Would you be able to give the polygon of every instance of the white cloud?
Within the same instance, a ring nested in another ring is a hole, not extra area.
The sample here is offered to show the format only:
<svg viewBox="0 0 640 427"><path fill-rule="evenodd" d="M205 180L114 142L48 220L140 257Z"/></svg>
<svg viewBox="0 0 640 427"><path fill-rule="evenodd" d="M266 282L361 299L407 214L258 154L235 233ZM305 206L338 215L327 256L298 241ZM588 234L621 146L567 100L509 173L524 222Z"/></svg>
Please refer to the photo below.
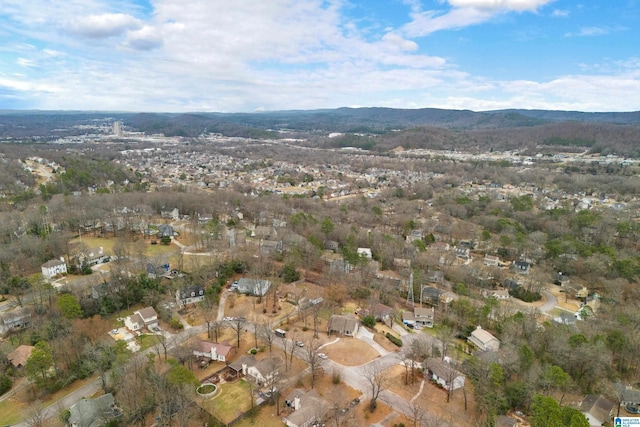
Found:
<svg viewBox="0 0 640 427"><path fill-rule="evenodd" d="M440 30L457 29L481 23L491 19L494 15L492 12L473 8L461 8L454 9L444 14L439 13L435 11L426 11L412 14L413 20L403 27L403 32L410 37L416 37L425 36Z"/></svg>
<svg viewBox="0 0 640 427"><path fill-rule="evenodd" d="M98 15L92 15L79 17L70 22L68 28L71 32L84 37L97 39L106 38L122 35L128 30L139 29L142 25L141 21L128 14L118 13L105 13Z"/></svg>
<svg viewBox="0 0 640 427"><path fill-rule="evenodd" d="M0 88L3 88L23 92L47 92L54 93L59 91L61 89L59 87L47 83L43 83L31 81L27 81L26 79L12 79L4 78L0 76Z"/></svg>
<svg viewBox="0 0 640 427"><path fill-rule="evenodd" d="M541 7L555 0L446 0L452 8L448 10L431 10L421 11L417 4L412 4L411 21L403 27L403 32L410 37L423 37L440 30L455 30L489 21L496 16L513 11L518 12L535 12Z"/></svg>
<svg viewBox="0 0 640 427"><path fill-rule="evenodd" d="M565 34L565 37L582 37L601 36L606 35L617 32L626 31L629 29L623 26L589 26L587 27L581 27L577 33L571 32Z"/></svg>
<svg viewBox="0 0 640 427"><path fill-rule="evenodd" d="M150 50L158 48L163 45L163 39L157 28L145 25L138 30L130 31L127 36L125 46L138 50Z"/></svg>
<svg viewBox="0 0 640 427"><path fill-rule="evenodd" d="M519 11L535 11L539 8L553 1L554 0L448 0L448 3L457 8L470 8L481 9L496 10L501 9Z"/></svg>
<svg viewBox="0 0 640 427"><path fill-rule="evenodd" d="M560 17L558 18L568 17L570 14L568 10L554 9L552 13L551 14L552 17Z"/></svg>
<svg viewBox="0 0 640 427"><path fill-rule="evenodd" d="M382 37L382 41L388 44L396 47L400 50L405 51L414 51L418 49L418 44L413 41L405 39L398 35L393 33L387 33Z"/></svg>
<svg viewBox="0 0 640 427"><path fill-rule="evenodd" d="M607 35L610 31L606 28L600 27L583 27L576 33L569 32L565 34L565 37L574 37L595 36Z"/></svg>
<svg viewBox="0 0 640 427"><path fill-rule="evenodd" d="M419 0L402 0L409 6L411 22L401 28L363 27L361 22L350 18L341 1L305 0L191 0L187 2L152 0L152 11L140 11L127 0L68 0L68 10L61 0L0 0L11 4L11 19L0 31L20 35L0 46L0 51L12 55L0 84L12 97L21 94L36 109L92 109L146 111L243 111L330 107L357 105L414 108L433 106L482 110L500 108L567 108L581 110L611 110L640 109L639 101L629 93L640 93L639 59L588 65L576 75L557 76L541 81L482 78L460 70L453 59L431 55L416 38L438 31L479 24L509 13L536 11L550 1L466 0L439 1L443 10L421 11ZM54 13L41 13L37 8L45 9L50 2Z"/></svg>
<svg viewBox="0 0 640 427"><path fill-rule="evenodd" d="M36 65L34 61L33 60L21 57L16 60L17 64L23 67L35 67Z"/></svg>

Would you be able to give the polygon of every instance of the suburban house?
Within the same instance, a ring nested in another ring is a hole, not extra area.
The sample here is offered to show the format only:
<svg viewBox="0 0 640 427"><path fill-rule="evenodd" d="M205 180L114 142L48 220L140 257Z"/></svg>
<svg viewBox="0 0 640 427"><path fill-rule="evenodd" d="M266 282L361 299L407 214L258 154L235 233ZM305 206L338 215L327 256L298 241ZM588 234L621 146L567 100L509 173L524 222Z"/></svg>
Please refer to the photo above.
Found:
<svg viewBox="0 0 640 427"><path fill-rule="evenodd" d="M500 259L498 256L490 255L486 254L484 258L484 264L487 266L494 266L496 267L500 265Z"/></svg>
<svg viewBox="0 0 640 427"><path fill-rule="evenodd" d="M345 261L341 255L339 254L328 251L325 251L321 257L323 264L328 267L329 273L348 273L351 268L348 261Z"/></svg>
<svg viewBox="0 0 640 427"><path fill-rule="evenodd" d="M269 254L282 253L284 249L283 240L262 240L260 243L260 251L261 253L269 255Z"/></svg>
<svg viewBox="0 0 640 427"><path fill-rule="evenodd" d="M522 260L517 260L513 262L513 266L516 271L520 274L528 274L530 270L531 266L531 265L528 261Z"/></svg>
<svg viewBox="0 0 640 427"><path fill-rule="evenodd" d="M326 240L324 243L324 248L325 250L329 250L335 252L339 251L340 247L338 242L333 240Z"/></svg>
<svg viewBox="0 0 640 427"><path fill-rule="evenodd" d="M340 335L355 336L357 332L359 326L358 322L354 316L349 314L343 315L332 315L329 320L328 325L328 334L330 335L333 333Z"/></svg>
<svg viewBox="0 0 640 427"><path fill-rule="evenodd" d="M194 285L192 286L176 290L176 301L179 307L183 307L189 304L194 304L203 301L205 297L205 293L203 285Z"/></svg>
<svg viewBox="0 0 640 427"><path fill-rule="evenodd" d="M508 289L484 289L482 292L482 296L485 298L494 298L498 300L507 300L511 297L510 296Z"/></svg>
<svg viewBox="0 0 640 427"><path fill-rule="evenodd" d="M238 374L242 373L243 376L248 376L252 378L260 385L272 379L279 371L280 366L283 365L282 359L278 357L268 357L260 361L256 361L256 358L252 355L244 355L237 360L229 365L229 368Z"/></svg>
<svg viewBox="0 0 640 427"><path fill-rule="evenodd" d="M590 426L600 426L610 421L614 404L603 396L594 394L594 395L586 395L580 405L580 412L586 416Z"/></svg>
<svg viewBox="0 0 640 427"><path fill-rule="evenodd" d="M263 296L270 290L271 282L267 280L253 279L245 278L241 278L238 282L237 291L239 293L256 296Z"/></svg>
<svg viewBox="0 0 640 427"><path fill-rule="evenodd" d="M369 248L357 248L357 254L362 258L367 258L365 259L370 260L373 258L371 249Z"/></svg>
<svg viewBox="0 0 640 427"><path fill-rule="evenodd" d="M0 336L4 335L13 329L18 329L23 328L29 325L31 321L31 314L30 310L26 307L18 307L12 310L0 313Z"/></svg>
<svg viewBox="0 0 640 427"><path fill-rule="evenodd" d="M558 316L553 319L553 322L560 325L572 326L576 324L577 320L576 316L573 314L569 313L562 311L564 312L560 312Z"/></svg>
<svg viewBox="0 0 640 427"><path fill-rule="evenodd" d="M390 322L393 322L393 308L383 304L378 303L373 305L368 312L374 317L376 321L382 322L386 324L390 324Z"/></svg>
<svg viewBox="0 0 640 427"><path fill-rule="evenodd" d="M285 405L294 410L281 420L289 427L309 427L315 424L321 425L320 423L324 420L330 408L329 403L320 397L315 390L305 391L301 389L294 389L290 394L285 397Z"/></svg>
<svg viewBox="0 0 640 427"><path fill-rule="evenodd" d="M221 343L216 343L204 340L200 340L196 345L192 353L197 357L204 357L214 361L227 362L231 356L232 357L235 352L235 348L231 346L228 342L224 341Z"/></svg>
<svg viewBox="0 0 640 427"><path fill-rule="evenodd" d="M85 264L91 266L101 263L105 262L109 256L105 255L102 245L99 247L94 247L90 248L79 256L80 263L81 265Z"/></svg>
<svg viewBox="0 0 640 427"><path fill-rule="evenodd" d="M35 347L28 345L21 345L7 355L7 360L16 368L21 368L25 366L28 358L30 357L31 353Z"/></svg>
<svg viewBox="0 0 640 427"><path fill-rule="evenodd" d="M427 308L418 307L414 307L414 311L403 311L402 318L403 324L418 329L423 327L427 327L432 328L434 323L434 316L435 310L433 307Z"/></svg>
<svg viewBox="0 0 640 427"><path fill-rule="evenodd" d="M125 318L125 325L130 331L135 332L139 331L144 328L150 329L158 326L158 316L155 310L151 307L146 307L142 309L135 311L134 314Z"/></svg>
<svg viewBox="0 0 640 427"><path fill-rule="evenodd" d="M429 358L426 362L426 374L428 378L434 381L448 391L453 391L464 386L465 379L465 375L460 372L453 366L449 363L449 358L445 357L445 361L440 358Z"/></svg>
<svg viewBox="0 0 640 427"><path fill-rule="evenodd" d="M70 417L67 424L73 427L96 427L106 425L109 420L116 418L122 415L121 411L115 404L113 395L110 393L91 399L83 398L77 403L69 408Z"/></svg>
<svg viewBox="0 0 640 427"><path fill-rule="evenodd" d="M161 217L167 219L178 220L180 217L178 208L175 208L172 210L161 211Z"/></svg>
<svg viewBox="0 0 640 427"><path fill-rule="evenodd" d="M47 262L41 265L41 271L44 278L50 279L58 275L67 273L67 267L66 262L62 259L55 259Z"/></svg>
<svg viewBox="0 0 640 427"><path fill-rule="evenodd" d="M158 265L155 265L151 263L147 263L146 269L146 273L149 278L153 279L166 276L170 274L170 263L166 263Z"/></svg>
<svg viewBox="0 0 640 427"><path fill-rule="evenodd" d="M454 252L457 258L464 260L469 260L470 258L470 251L469 247L463 246L455 246L454 248Z"/></svg>
<svg viewBox="0 0 640 427"><path fill-rule="evenodd" d="M629 388L623 388L620 391L620 406L633 406L637 407L640 406L640 391Z"/></svg>
<svg viewBox="0 0 640 427"><path fill-rule="evenodd" d="M168 237L172 238L178 234L174 231L174 227L170 224L162 224L158 226L157 237L159 238Z"/></svg>
<svg viewBox="0 0 640 427"><path fill-rule="evenodd" d="M434 304L438 304L442 291L435 287L429 286L425 286L421 289L420 300L421 303L425 302Z"/></svg>
<svg viewBox="0 0 640 427"><path fill-rule="evenodd" d="M423 239L423 230L419 229L413 229L407 234L405 239L407 243L413 243L413 242L418 240L422 241Z"/></svg>
<svg viewBox="0 0 640 427"><path fill-rule="evenodd" d="M197 214L198 218L198 223L202 225L207 224L208 222L213 220L213 215L205 213L206 214L201 214L199 213Z"/></svg>
<svg viewBox="0 0 640 427"><path fill-rule="evenodd" d="M490 333L482 328L481 326L477 326L477 327L471 334L468 338L468 342L472 344L479 349L483 351L498 351L500 344L499 340L494 336Z"/></svg>

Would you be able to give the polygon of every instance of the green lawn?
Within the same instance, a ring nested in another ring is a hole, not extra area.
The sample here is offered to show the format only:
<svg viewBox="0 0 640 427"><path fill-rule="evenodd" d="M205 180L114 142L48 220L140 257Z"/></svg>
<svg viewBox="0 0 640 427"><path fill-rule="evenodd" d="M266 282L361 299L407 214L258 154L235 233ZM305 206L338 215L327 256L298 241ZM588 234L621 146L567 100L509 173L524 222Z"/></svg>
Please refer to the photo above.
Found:
<svg viewBox="0 0 640 427"><path fill-rule="evenodd" d="M154 335L142 335L138 337L137 336L137 341L141 348L140 351L143 351L160 343L159 338L164 339L163 337ZM161 347L161 352L165 351Z"/></svg>
<svg viewBox="0 0 640 427"><path fill-rule="evenodd" d="M216 418L226 424L251 408L250 391L250 384L244 380L240 380L233 383L229 383L219 384L219 391L215 397L202 403L202 407Z"/></svg>
<svg viewBox="0 0 640 427"><path fill-rule="evenodd" d="M20 410L16 410L16 403L5 400L0 402L0 425L7 426L11 425L16 424L22 421L22 414Z"/></svg>

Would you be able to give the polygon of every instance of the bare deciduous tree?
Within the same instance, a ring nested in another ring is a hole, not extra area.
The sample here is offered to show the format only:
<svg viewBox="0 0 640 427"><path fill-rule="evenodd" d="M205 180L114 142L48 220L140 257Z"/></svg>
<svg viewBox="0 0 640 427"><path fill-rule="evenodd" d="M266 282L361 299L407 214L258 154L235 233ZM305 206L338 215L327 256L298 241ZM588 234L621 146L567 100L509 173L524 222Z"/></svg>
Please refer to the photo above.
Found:
<svg viewBox="0 0 640 427"><path fill-rule="evenodd" d="M378 364L374 362L364 367L362 371L362 374L369 384L371 392L371 399L369 404L369 408L371 412L375 411L377 404L377 400L381 392L386 389L389 383L389 373Z"/></svg>
<svg viewBox="0 0 640 427"><path fill-rule="evenodd" d="M273 329L273 325L268 322L263 322L265 323L260 323L256 325L256 333L261 340L266 343L269 349L270 354L272 353L272 349L274 341L276 337Z"/></svg>
<svg viewBox="0 0 640 427"><path fill-rule="evenodd" d="M240 343L242 335L246 332L245 328L246 322L246 318L242 316L240 316L233 318L230 322L230 326L235 332L237 340L237 348L240 348Z"/></svg>

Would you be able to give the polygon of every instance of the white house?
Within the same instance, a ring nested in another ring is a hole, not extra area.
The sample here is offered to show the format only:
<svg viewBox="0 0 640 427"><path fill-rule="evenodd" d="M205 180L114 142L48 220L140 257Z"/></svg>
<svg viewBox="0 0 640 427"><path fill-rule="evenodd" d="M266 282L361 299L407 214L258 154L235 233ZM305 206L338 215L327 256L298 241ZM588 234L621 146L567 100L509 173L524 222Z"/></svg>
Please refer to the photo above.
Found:
<svg viewBox="0 0 640 427"><path fill-rule="evenodd" d="M370 248L357 248L357 254L361 257L363 257L369 260L373 259L372 258L372 252Z"/></svg>
<svg viewBox="0 0 640 427"><path fill-rule="evenodd" d="M427 371L427 375L445 389L449 391L453 391L464 386L465 380L465 375L460 372L453 366L449 363L449 358L445 357L445 361L439 358L429 358L426 363Z"/></svg>
<svg viewBox="0 0 640 427"><path fill-rule="evenodd" d="M429 308L415 307L413 312L408 311L404 311L402 316L404 324L411 327L418 328L427 327L432 328L434 324L434 320L435 310L433 307Z"/></svg>
<svg viewBox="0 0 640 427"><path fill-rule="evenodd" d="M580 406L580 411L587 418L589 425L594 427L601 426L610 421L614 404L603 396L594 394L585 396Z"/></svg>
<svg viewBox="0 0 640 427"><path fill-rule="evenodd" d="M135 311L133 315L126 317L124 322L126 327L131 331L134 332L138 331L146 327L150 329L158 326L158 315L152 307L146 307L142 309Z"/></svg>
<svg viewBox="0 0 640 427"><path fill-rule="evenodd" d="M509 291L506 289L496 289L490 290L485 288L482 292L483 297L488 298L494 298L498 300L507 300L510 298Z"/></svg>
<svg viewBox="0 0 640 427"><path fill-rule="evenodd" d="M253 279L245 278L241 278L238 282L237 291L244 294L258 296L264 296L269 290L271 286L271 282L268 280Z"/></svg>
<svg viewBox="0 0 640 427"><path fill-rule="evenodd" d="M234 352L234 349L228 342L216 343L204 340L200 340L196 345L192 353L197 357L205 357L213 361L227 362Z"/></svg>
<svg viewBox="0 0 640 427"><path fill-rule="evenodd" d="M471 334L468 338L468 341L479 349L483 351L498 351L500 344L499 340L494 336L490 333L482 328L481 326L477 326L477 327Z"/></svg>
<svg viewBox="0 0 640 427"><path fill-rule="evenodd" d="M57 259L51 260L43 264L42 264L41 268L42 274L45 278L49 279L56 276L60 274L67 274L67 266L65 261L61 258L62 259Z"/></svg>

